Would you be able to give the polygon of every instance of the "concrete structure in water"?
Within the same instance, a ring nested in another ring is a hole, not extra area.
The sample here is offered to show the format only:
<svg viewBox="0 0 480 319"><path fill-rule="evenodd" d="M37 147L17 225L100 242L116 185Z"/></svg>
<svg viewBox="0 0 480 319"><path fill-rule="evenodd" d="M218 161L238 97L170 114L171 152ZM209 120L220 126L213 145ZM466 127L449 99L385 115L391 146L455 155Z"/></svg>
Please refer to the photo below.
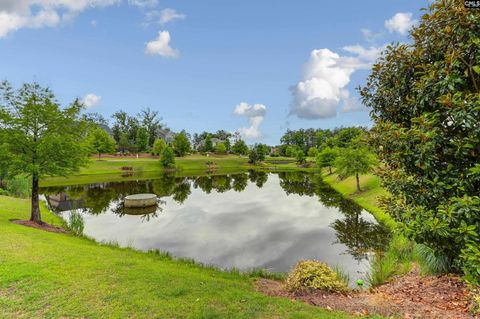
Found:
<svg viewBox="0 0 480 319"><path fill-rule="evenodd" d="M154 194L137 194L133 195L125 196L124 205L127 208L140 208L149 207L157 205L157 196Z"/></svg>

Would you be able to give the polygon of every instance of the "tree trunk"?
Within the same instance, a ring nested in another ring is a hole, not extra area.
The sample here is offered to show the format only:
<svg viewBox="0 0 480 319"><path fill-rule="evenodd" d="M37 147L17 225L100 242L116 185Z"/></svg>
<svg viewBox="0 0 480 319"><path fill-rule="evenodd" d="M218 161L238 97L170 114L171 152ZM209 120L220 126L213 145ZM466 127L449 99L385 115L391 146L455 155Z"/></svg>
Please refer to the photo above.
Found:
<svg viewBox="0 0 480 319"><path fill-rule="evenodd" d="M329 165L329 173L330 175L333 174L332 169L331 165L330 167Z"/></svg>
<svg viewBox="0 0 480 319"><path fill-rule="evenodd" d="M356 177L356 184L357 192L361 192L360 184L359 175L357 172Z"/></svg>
<svg viewBox="0 0 480 319"><path fill-rule="evenodd" d="M98 153L98 158L100 161L101 157L101 153Z"/></svg>
<svg viewBox="0 0 480 319"><path fill-rule="evenodd" d="M38 224L42 224L39 205L39 180L38 175L34 174L32 177L32 191L31 212L31 216L30 220Z"/></svg>

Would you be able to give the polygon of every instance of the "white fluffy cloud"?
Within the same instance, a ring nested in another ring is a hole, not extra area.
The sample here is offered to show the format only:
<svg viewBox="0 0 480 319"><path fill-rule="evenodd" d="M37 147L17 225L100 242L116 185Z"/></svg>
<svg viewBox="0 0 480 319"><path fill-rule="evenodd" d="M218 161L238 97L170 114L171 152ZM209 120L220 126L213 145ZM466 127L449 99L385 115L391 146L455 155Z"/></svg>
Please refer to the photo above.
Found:
<svg viewBox="0 0 480 319"><path fill-rule="evenodd" d="M172 58L176 58L179 56L179 52L177 49L173 49L170 45L170 33L167 31L160 31L157 38L147 43L145 53L149 55L159 55L165 57Z"/></svg>
<svg viewBox="0 0 480 319"><path fill-rule="evenodd" d="M248 118L250 126L248 127L243 127L237 130L244 138L251 139L255 139L261 137L260 126L264 119L266 114L266 106L262 104L257 104L251 105L247 103L243 102L235 106L234 113L235 115L244 117Z"/></svg>
<svg viewBox="0 0 480 319"><path fill-rule="evenodd" d="M154 10L145 13L145 21L142 25L147 26L154 24L160 25L162 26L170 22L172 22L176 20L182 20L186 18L186 15L184 14L179 13L175 10L173 9L167 8L160 11Z"/></svg>
<svg viewBox="0 0 480 319"><path fill-rule="evenodd" d="M86 108L91 108L97 105L101 100L101 96L96 95L92 93L89 93L83 98L81 102L83 103Z"/></svg>
<svg viewBox="0 0 480 319"><path fill-rule="evenodd" d="M136 6L142 9L147 8L151 8L156 6L160 3L159 2L158 0L128 0L128 3L131 5Z"/></svg>
<svg viewBox="0 0 480 319"><path fill-rule="evenodd" d="M393 17L385 21L385 27L391 32L396 32L402 35L406 35L413 25L414 26L417 22L417 20L412 20L412 13L405 13L399 12L401 13L396 13Z"/></svg>
<svg viewBox="0 0 480 319"><path fill-rule="evenodd" d="M178 13L176 10L168 8L161 10L160 15L159 23L163 25L167 23L178 19L181 20L185 19L187 15Z"/></svg>
<svg viewBox="0 0 480 319"><path fill-rule="evenodd" d="M369 68L382 50L374 47L366 48L359 45L343 47L344 50L355 55L349 56L342 56L328 49L313 50L310 55L310 60L304 65L303 77L301 81L291 88L293 98L290 113L304 119L313 119L330 118L336 116L338 107L342 101L346 105L343 107L349 110L354 103L346 87L349 84L352 73L357 70Z"/></svg>
<svg viewBox="0 0 480 319"><path fill-rule="evenodd" d="M11 33L23 28L34 28L53 27L57 26L62 22L69 21L81 12L89 8L113 5L120 0L0 0L0 39Z"/></svg>

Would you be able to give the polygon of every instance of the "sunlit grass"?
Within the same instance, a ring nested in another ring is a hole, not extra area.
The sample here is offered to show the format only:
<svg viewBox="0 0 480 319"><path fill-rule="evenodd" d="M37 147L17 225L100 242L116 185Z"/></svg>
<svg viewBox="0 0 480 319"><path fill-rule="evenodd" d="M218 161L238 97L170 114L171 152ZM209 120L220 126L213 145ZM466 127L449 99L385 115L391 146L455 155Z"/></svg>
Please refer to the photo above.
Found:
<svg viewBox="0 0 480 319"><path fill-rule="evenodd" d="M27 219L29 215L29 200L0 196L0 318L350 318L345 314L325 310L299 302L294 302L288 299L269 297L255 291L252 276L264 276L258 271L248 274L233 271L223 272L210 267L202 267L189 260L175 260L165 253L142 253L129 248L124 249L109 245L100 245L91 240L66 234L51 233L11 223L9 219ZM62 225L60 218L48 212L42 204L42 213L45 222Z"/></svg>

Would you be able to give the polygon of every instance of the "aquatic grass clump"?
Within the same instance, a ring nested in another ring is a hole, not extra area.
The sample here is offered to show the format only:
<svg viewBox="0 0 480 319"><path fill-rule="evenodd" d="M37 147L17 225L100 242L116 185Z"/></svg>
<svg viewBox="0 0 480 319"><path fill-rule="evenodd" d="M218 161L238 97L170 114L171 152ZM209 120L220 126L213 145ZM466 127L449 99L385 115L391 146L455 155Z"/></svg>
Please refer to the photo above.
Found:
<svg viewBox="0 0 480 319"><path fill-rule="evenodd" d="M370 271L367 275L367 281L370 287L375 287L385 283L393 276L397 274L397 267L398 259L388 255L384 254L377 254L371 263L371 267Z"/></svg>
<svg viewBox="0 0 480 319"><path fill-rule="evenodd" d="M297 263L289 274L286 283L286 287L289 291L298 292L303 290L314 289L322 290L332 292L343 292L348 290L348 286L344 281L345 278L339 278L336 271L325 263L314 260L302 260Z"/></svg>
<svg viewBox="0 0 480 319"><path fill-rule="evenodd" d="M415 255L420 265L421 271L424 274L438 275L448 273L450 268L452 268L448 259L444 256L436 254L434 250L427 246L423 244L417 244L415 247Z"/></svg>
<svg viewBox="0 0 480 319"><path fill-rule="evenodd" d="M245 273L247 276L255 278L261 278L280 281L285 280L286 280L287 276L287 274L286 273L274 272L261 268L255 268Z"/></svg>
<svg viewBox="0 0 480 319"><path fill-rule="evenodd" d="M67 225L67 229L77 236L81 236L83 235L84 227L84 219L81 213L77 210L72 210L69 215L69 217Z"/></svg>
<svg viewBox="0 0 480 319"><path fill-rule="evenodd" d="M367 281L371 287L379 286L389 281L392 276L405 274L411 271L412 263L415 259L414 251L416 244L403 236L395 234L392 238L386 251L377 253L371 263L370 271L367 275Z"/></svg>
<svg viewBox="0 0 480 319"><path fill-rule="evenodd" d="M335 272L337 276L337 278L347 286L349 285L350 281L350 275L345 271L338 265L336 265L333 269Z"/></svg>

